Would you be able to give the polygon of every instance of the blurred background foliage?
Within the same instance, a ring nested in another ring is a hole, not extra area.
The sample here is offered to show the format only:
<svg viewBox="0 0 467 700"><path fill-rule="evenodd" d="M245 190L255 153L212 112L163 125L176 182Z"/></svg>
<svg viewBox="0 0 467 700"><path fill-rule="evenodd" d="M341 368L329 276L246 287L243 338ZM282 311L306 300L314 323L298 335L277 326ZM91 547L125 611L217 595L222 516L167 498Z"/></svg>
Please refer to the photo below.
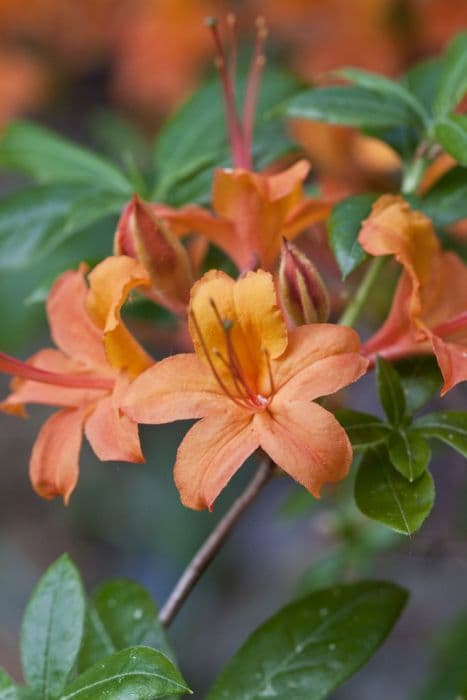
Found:
<svg viewBox="0 0 467 700"><path fill-rule="evenodd" d="M249 40L255 16L265 15L270 29L268 58L290 72L285 82L267 76L262 98L267 112L268 84L274 87L274 104L307 81L320 81L324 72L349 64L395 76L405 72L414 62L437 55L454 34L467 25L467 2L454 0L251 0L233 3L195 0L32 0L26 4L0 0L0 126L5 129L12 118L28 117L115 160L133 181L143 175L147 196L177 204L203 198L219 155L221 106L212 85L188 107L195 121L211 109L212 120L206 131L206 166L198 178L181 177L174 188L163 176L185 163L167 164L173 146L166 130L158 136L155 159L151 145L165 119L212 71L212 42L202 23L206 15L236 11L240 36ZM351 478L317 502L284 478L269 486L240 525L176 621L171 634L184 674L192 687L203 688L251 630L292 596L335 582L366 576L398 581L412 591L410 606L391 638L373 661L334 697L365 699L451 700L467 682L465 670L467 542L465 459L436 445L434 472L437 491L436 507L420 533L406 539L359 515L354 502ZM4 415L1 428L0 515L0 658L17 677L19 666L17 642L20 618L34 581L51 561L67 550L80 567L89 590L110 577L130 576L146 586L161 604L190 556L249 476L241 473L211 514L190 512L181 506L171 476L176 446L187 425L142 428L147 465L100 464L87 450L83 456L81 481L69 507L40 501L29 488L27 468L31 445L45 410L36 408L26 424ZM94 221L92 193L85 192L75 211L80 230L25 268L0 270L0 348L24 358L49 342L43 304L47 289L58 272L85 259L91 263L110 253L117 216L128 195L103 201L101 192L94 193L103 214ZM387 145L364 138L351 128L295 122L288 127L290 138L312 158L318 188L336 198L364 191L391 189L398 183L399 158ZM304 242L304 247L319 252L319 262L334 297L334 311L343 306L345 293L325 241L325 231L317 226ZM388 268L363 320L362 333L375 326L387 310L397 269ZM175 350L168 317L153 312L154 328L145 331L156 354L162 355ZM352 389L352 407L381 415L371 375ZM273 142L286 152L291 145L266 127L256 144L259 165L284 154L271 151ZM25 178L5 173L0 176L0 191L5 198L30 183ZM23 217L16 224L26 240L40 232L41 222ZM461 386L443 399L443 410L465 405L465 391ZM143 303L130 309L134 324L148 317ZM64 181L56 191L58 203L67 199L67 185ZM465 220L455 226L456 239L465 240ZM2 395L9 382L0 376Z"/></svg>

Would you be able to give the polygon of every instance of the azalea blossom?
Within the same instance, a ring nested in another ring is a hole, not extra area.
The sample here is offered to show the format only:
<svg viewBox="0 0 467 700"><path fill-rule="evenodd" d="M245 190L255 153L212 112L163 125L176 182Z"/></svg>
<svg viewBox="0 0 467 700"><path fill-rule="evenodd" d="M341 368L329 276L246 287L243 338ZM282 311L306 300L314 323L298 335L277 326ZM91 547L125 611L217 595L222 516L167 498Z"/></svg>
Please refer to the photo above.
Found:
<svg viewBox="0 0 467 700"><path fill-rule="evenodd" d="M283 238L292 239L311 225L328 217L332 206L324 200L305 197L304 183L311 169L310 163L302 159L284 170L272 173L253 172L252 148L255 111L262 69L265 61L263 49L267 31L261 18L258 22L257 40L245 94L245 99L242 117L238 114L235 92L235 48L230 56L226 55L215 20L210 22L216 48L216 63L220 74L234 168L220 168L215 171L212 189L212 207L214 214L196 205L188 205L177 210L162 204L152 204L153 213L168 224L180 236L190 232L199 234L222 249L237 265L241 270L252 269L258 266L270 270L278 258ZM229 15L230 25L236 20Z"/></svg>
<svg viewBox="0 0 467 700"><path fill-rule="evenodd" d="M79 455L84 433L97 457L102 460L144 461L140 446L137 425L119 411L119 403L131 380L154 362L132 336L120 318L120 310L131 289L151 284L145 269L130 257L108 257L88 275L89 287L86 283L84 265L77 271L67 271L60 276L51 289L47 302L47 314L52 337L57 348L42 349L24 363L0 352L0 371L13 375L12 392L0 405L0 410L17 415L25 415L24 404L34 403L56 406L61 409L47 419L40 431L33 448L30 463L30 476L34 490L47 500L61 494L67 504L76 485L79 474Z"/></svg>
<svg viewBox="0 0 467 700"><path fill-rule="evenodd" d="M454 252L442 250L430 219L422 213L411 209L407 202L400 196L385 195L376 202L368 219L364 222L359 235L359 240L364 249L373 255L394 255L403 266L404 270L398 283L390 312L386 321L376 334L365 343L363 350L372 360L377 354L389 360L411 355L434 353L444 378L443 395L458 383L467 379L467 266Z"/></svg>
<svg viewBox="0 0 467 700"><path fill-rule="evenodd" d="M261 447L275 463L318 498L323 483L339 481L346 476L352 457L352 449L346 433L331 413L312 401L337 391L360 377L366 370L369 361L359 354L360 343L357 334L351 329L330 324L305 325L289 332L277 302L272 276L264 271L250 272L236 282L221 271L212 270L193 286L189 310L189 324L195 352L166 358L142 374L134 381L122 403L123 410L131 419L140 423L162 424L182 419L201 419L187 434L179 447L175 467L175 481L185 505L195 509L212 508L214 501L233 475L256 449Z"/></svg>

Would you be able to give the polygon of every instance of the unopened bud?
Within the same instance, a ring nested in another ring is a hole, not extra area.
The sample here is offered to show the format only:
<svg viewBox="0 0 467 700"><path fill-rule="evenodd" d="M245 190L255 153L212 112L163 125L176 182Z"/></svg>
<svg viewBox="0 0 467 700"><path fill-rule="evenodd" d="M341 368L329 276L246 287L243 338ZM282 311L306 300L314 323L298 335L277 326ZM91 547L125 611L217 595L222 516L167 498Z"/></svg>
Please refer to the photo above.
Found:
<svg viewBox="0 0 467 700"><path fill-rule="evenodd" d="M326 322L329 316L330 306L328 293L320 275L318 271L311 261L292 244L288 241L284 241L282 247L279 274L279 287L281 299L288 315L296 325Z"/></svg>
<svg viewBox="0 0 467 700"><path fill-rule="evenodd" d="M176 313L183 313L187 308L193 277L188 254L181 242L165 222L156 216L148 204L135 195L122 213L114 239L114 251L116 255L126 255L136 258L149 272L153 285L151 293L155 300Z"/></svg>

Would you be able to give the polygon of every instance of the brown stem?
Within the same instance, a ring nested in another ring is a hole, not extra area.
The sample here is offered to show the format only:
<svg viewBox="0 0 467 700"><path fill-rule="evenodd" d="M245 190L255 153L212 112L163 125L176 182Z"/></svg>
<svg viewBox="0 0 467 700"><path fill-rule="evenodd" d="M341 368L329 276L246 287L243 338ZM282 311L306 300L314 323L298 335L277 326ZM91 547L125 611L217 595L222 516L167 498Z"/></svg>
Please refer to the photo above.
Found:
<svg viewBox="0 0 467 700"><path fill-rule="evenodd" d="M220 521L190 562L164 605L160 610L159 619L167 628L175 617L180 608L231 532L234 526L242 514L252 502L272 476L275 465L267 457L259 467L255 475L244 491L236 500L226 514Z"/></svg>

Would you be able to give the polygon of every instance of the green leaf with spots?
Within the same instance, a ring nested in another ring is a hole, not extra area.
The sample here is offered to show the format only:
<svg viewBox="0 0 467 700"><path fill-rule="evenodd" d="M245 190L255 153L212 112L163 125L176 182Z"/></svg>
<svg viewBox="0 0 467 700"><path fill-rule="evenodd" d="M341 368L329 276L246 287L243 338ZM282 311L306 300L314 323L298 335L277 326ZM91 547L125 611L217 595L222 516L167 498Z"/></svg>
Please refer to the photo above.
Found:
<svg viewBox="0 0 467 700"><path fill-rule="evenodd" d="M379 396L382 405L389 422L394 426L398 426L404 422L406 418L406 402L404 393L399 375L392 365L378 356L376 364L376 378Z"/></svg>
<svg viewBox="0 0 467 700"><path fill-rule="evenodd" d="M423 416L419 418L414 422L413 429L418 432L426 438L435 438L444 442L462 454L467 457L467 412L461 411L440 411Z"/></svg>
<svg viewBox="0 0 467 700"><path fill-rule="evenodd" d="M261 700L265 698L284 700L322 700L354 673L371 657L390 631L405 605L407 594L404 590L390 583L374 581L333 587L315 592L285 607L255 631L225 667L208 695L206 700Z"/></svg>
<svg viewBox="0 0 467 700"><path fill-rule="evenodd" d="M358 241L358 236L363 220L369 216L373 203L377 200L377 195L371 194L362 194L346 198L334 207L328 223L330 244L342 275L344 279L352 272L368 257Z"/></svg>
<svg viewBox="0 0 467 700"><path fill-rule="evenodd" d="M437 116L445 115L453 109L461 100L467 91L467 32L462 32L455 37L449 45L443 57L441 73L437 92L434 105L434 111Z"/></svg>
<svg viewBox="0 0 467 700"><path fill-rule="evenodd" d="M450 154L460 165L467 166L467 115L453 114L449 114L437 120L434 131L435 138L438 143L442 145L446 152Z"/></svg>
<svg viewBox="0 0 467 700"><path fill-rule="evenodd" d="M106 583L99 587L88 604L83 642L79 658L79 667L82 672L103 658L128 647L141 645L157 649L171 658L175 656L170 648L164 628L158 619L157 609L151 597L143 587L133 581L121 579Z"/></svg>
<svg viewBox="0 0 467 700"><path fill-rule="evenodd" d="M399 473L411 482L416 481L424 472L427 468L429 464L431 456L431 450L426 440L418 433L410 429L405 430L401 429L392 433L388 441L387 447L390 459L392 464Z"/></svg>

